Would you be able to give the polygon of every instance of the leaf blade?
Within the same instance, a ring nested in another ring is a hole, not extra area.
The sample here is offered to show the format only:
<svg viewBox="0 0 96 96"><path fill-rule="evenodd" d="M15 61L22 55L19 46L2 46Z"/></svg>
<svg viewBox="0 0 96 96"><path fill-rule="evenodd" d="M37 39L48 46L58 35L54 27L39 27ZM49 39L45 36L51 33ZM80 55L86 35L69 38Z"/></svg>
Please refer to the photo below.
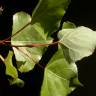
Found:
<svg viewBox="0 0 96 96"><path fill-rule="evenodd" d="M76 62L78 60L82 59L84 57L91 55L94 51L96 45L95 41L96 43L96 33L92 30L86 27L82 26L80 27L68 29L65 29L61 30L58 34L59 41L62 48L63 50L64 48L63 52L66 48L66 52L65 50L64 55L65 55L67 51L69 56L66 57L69 62Z"/></svg>
<svg viewBox="0 0 96 96"><path fill-rule="evenodd" d="M31 16L28 14L24 12L20 12L16 13L13 17L13 29L12 34L16 34L17 35L13 36L11 39L11 44L14 45L18 45L18 46L16 49L13 45L13 49L16 57L17 62L25 62L25 64L23 63L21 67L19 69L20 72L27 72L33 69L35 64L38 63L42 56L42 55L45 51L47 47L25 47L27 46L23 47L19 47L19 45L24 45L39 44L44 44L52 42L52 41L51 37L50 39L47 39L46 34L45 34L43 29L41 25L38 23L32 24L34 25L30 24L30 23L31 19ZM29 24L29 25L22 30L17 34L16 33L16 31L19 32L17 31L23 28L21 27L23 27L27 24Z"/></svg>
<svg viewBox="0 0 96 96"><path fill-rule="evenodd" d="M8 55L5 59L4 61L6 68L6 75L8 75L12 77L13 78L18 78L18 74L17 69L13 66L12 61L13 52L11 51L9 51Z"/></svg>
<svg viewBox="0 0 96 96"><path fill-rule="evenodd" d="M70 85L70 79L76 76L77 78L78 74L76 64L74 67L74 64L68 64L68 63L64 58L63 53L61 47L51 59L45 69L43 83L41 90L41 96L55 96L53 95L58 96L66 96L71 92L72 92L75 87L74 88L71 86Z"/></svg>
<svg viewBox="0 0 96 96"><path fill-rule="evenodd" d="M50 34L53 32L54 32L59 28L60 24L60 22L68 6L70 2L70 0L60 0L58 3L58 0L39 0L39 4L37 5L36 10L34 10L32 17L32 24L39 22L40 24L44 29L45 33Z"/></svg>

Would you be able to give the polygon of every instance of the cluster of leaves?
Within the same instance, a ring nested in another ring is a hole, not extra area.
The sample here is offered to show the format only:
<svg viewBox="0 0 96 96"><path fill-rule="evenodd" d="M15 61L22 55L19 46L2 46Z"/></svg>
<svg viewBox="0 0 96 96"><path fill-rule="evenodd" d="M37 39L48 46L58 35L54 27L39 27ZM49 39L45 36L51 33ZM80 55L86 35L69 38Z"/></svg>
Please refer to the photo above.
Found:
<svg viewBox="0 0 96 96"><path fill-rule="evenodd" d="M9 45L10 41L13 49L16 60L17 68L14 67L12 63L12 59L13 53L12 51L9 51L8 57L4 59L1 55L0 58L2 59L6 66L6 74L12 77L14 79L9 79L10 84L17 84L21 83L22 87L24 86L24 81L19 78L18 77L18 72L19 70L22 74L24 72L28 72L34 68L35 64L37 64L44 69L44 74L43 83L41 87L41 96L66 96L76 88L76 86L81 85L79 86L83 85L79 82L78 77L78 71L75 63L76 61L81 59L92 54L95 48L96 44L96 33L92 30L83 26L79 27L76 28L76 27L73 23L69 22L64 22L62 28L62 29L57 32L58 37L58 41L54 42L54 38L50 36L59 29L61 20L66 11L67 8L70 2L70 0L39 0L39 2L32 14L32 16L24 12L21 12L14 14L13 19L13 27L12 36L9 37L4 40L0 41L1 44L4 44ZM58 48L58 49L51 58L48 63L45 67L39 64L39 62L44 54L48 48L48 46L53 46L57 44ZM8 40L11 38L11 41Z"/></svg>

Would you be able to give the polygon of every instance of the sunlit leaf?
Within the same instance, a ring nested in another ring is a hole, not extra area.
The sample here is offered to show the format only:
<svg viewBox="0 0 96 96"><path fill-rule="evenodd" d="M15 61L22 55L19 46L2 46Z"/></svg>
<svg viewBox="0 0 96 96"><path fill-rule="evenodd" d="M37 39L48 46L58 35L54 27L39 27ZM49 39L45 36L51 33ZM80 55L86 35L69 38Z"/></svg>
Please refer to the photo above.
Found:
<svg viewBox="0 0 96 96"><path fill-rule="evenodd" d="M70 0L58 0L60 1L56 0L39 0L39 2L37 6L32 15L32 24L37 23L39 22L42 27L44 28L44 33L45 31L48 35L49 34L57 30L60 25L61 18L62 18L65 13L68 6L70 2Z"/></svg>
<svg viewBox="0 0 96 96"><path fill-rule="evenodd" d="M12 60L13 52L11 51L9 51L9 53L7 57L4 61L6 68L6 75L8 75L12 77L13 78L18 78L18 74L17 70L13 65Z"/></svg>
<svg viewBox="0 0 96 96"><path fill-rule="evenodd" d="M70 86L70 82L71 78L72 78L78 75L77 68L74 62L74 64L68 64L68 63L64 58L63 53L61 49L60 48L58 52L56 52L56 53L51 59L48 64L46 68L45 67L44 78L43 83L41 91L41 96L66 96L76 88L72 86Z"/></svg>
<svg viewBox="0 0 96 96"><path fill-rule="evenodd" d="M28 45L36 43L48 43L52 42L52 40L51 38L47 38L47 34L49 34L49 33L57 30L60 25L59 22L63 16L68 6L70 0L61 0L57 5L56 0L40 0L40 1L37 6L32 15L32 17L29 15L23 12L20 12L14 15L13 18L13 29L12 34L16 34L11 38L11 42L13 46L18 45L16 46L24 45ZM42 55L45 51L46 47L39 47L29 48L25 46L21 50L20 46L18 49L14 47L13 49L16 57L16 60L22 62L22 61L26 63L19 68L19 71L24 72L26 72L32 69L37 62L41 59ZM27 27L24 26L28 25L27 26Z"/></svg>
<svg viewBox="0 0 96 96"><path fill-rule="evenodd" d="M36 23L32 25L30 24L25 28L22 30L17 34L11 38L11 41L12 45L16 45L18 46L22 45L24 46L25 44L25 47L13 47L14 52L16 57L16 60L19 62L25 62L25 64L21 64L23 65L19 68L19 71L24 72L26 72L32 69L37 62L41 59L42 55L46 48L47 47L32 47L34 48L30 47L31 48L26 47L26 45L30 45L36 43L34 44L41 43L39 44L44 43L42 44L52 42L52 40L50 41L51 40L47 40L45 33L44 35L44 30L39 23ZM18 12L20 13L16 13L13 17L13 29L12 34L14 34L23 27L30 22L31 22L31 16L24 12Z"/></svg>
<svg viewBox="0 0 96 96"><path fill-rule="evenodd" d="M83 58L84 57L91 55L93 53L96 46L96 32L86 27L81 26L81 27L66 29L62 29L58 34L59 41L62 48L65 56L67 60L68 61L70 62L68 63L73 62L74 62Z"/></svg>

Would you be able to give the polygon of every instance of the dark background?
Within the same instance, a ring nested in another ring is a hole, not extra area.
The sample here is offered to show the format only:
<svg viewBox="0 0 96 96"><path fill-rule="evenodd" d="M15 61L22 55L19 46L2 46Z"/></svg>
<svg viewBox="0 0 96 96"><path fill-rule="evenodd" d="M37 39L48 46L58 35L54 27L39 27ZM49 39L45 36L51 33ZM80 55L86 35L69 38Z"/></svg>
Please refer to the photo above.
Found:
<svg viewBox="0 0 96 96"><path fill-rule="evenodd" d="M33 71L31 71L25 74L20 74L20 78L22 78L26 83L23 89L19 88L16 86L9 86L9 84L7 80L8 77L6 77L5 72L5 67L2 61L0 61L0 96L23 96L21 95L28 96L39 96L39 92L41 84L42 84L43 70L39 68L36 66ZM63 21L70 21L74 23L78 26L82 26L81 25L94 29L92 30L96 30L96 5L95 0L70 0L72 1L64 17L63 16ZM0 5L4 7L4 11L2 15L0 15L0 39L3 39L10 36L12 31L12 18L13 14L19 11L24 11L30 14L32 14L31 13L38 1L39 0L0 0ZM95 87L96 89L96 53L94 50L94 53L90 56L81 60L82 61L78 61L77 64L79 72L79 78L82 84L84 84L85 87L79 87L73 92L68 96L96 96ZM0 54L1 54L5 57L6 57L9 49L11 49L10 47L6 46L0 45ZM15 63L15 60L14 61Z"/></svg>

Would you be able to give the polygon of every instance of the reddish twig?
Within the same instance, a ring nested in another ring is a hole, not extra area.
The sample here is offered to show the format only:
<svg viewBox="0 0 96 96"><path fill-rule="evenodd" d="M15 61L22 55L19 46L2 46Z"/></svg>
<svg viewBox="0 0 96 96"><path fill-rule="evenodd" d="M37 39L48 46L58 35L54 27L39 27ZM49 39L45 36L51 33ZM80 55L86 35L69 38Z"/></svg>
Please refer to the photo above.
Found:
<svg viewBox="0 0 96 96"><path fill-rule="evenodd" d="M4 41L6 42L1 42L1 45L7 45L14 47L34 47L45 46L54 45L59 43L59 41L58 41L51 43L47 43L43 44L39 43L25 44L12 44L10 45L11 41Z"/></svg>
<svg viewBox="0 0 96 96"><path fill-rule="evenodd" d="M45 44L31 44L19 45L13 45L13 44L10 46L15 47L35 47L46 46L58 44L58 41L56 42Z"/></svg>
<svg viewBox="0 0 96 96"><path fill-rule="evenodd" d="M5 38L5 39L0 41L0 44L4 44L5 42L9 40L13 37L19 33L29 25L32 23L30 22L28 23L19 30L13 34L14 35L7 37L9 38Z"/></svg>

